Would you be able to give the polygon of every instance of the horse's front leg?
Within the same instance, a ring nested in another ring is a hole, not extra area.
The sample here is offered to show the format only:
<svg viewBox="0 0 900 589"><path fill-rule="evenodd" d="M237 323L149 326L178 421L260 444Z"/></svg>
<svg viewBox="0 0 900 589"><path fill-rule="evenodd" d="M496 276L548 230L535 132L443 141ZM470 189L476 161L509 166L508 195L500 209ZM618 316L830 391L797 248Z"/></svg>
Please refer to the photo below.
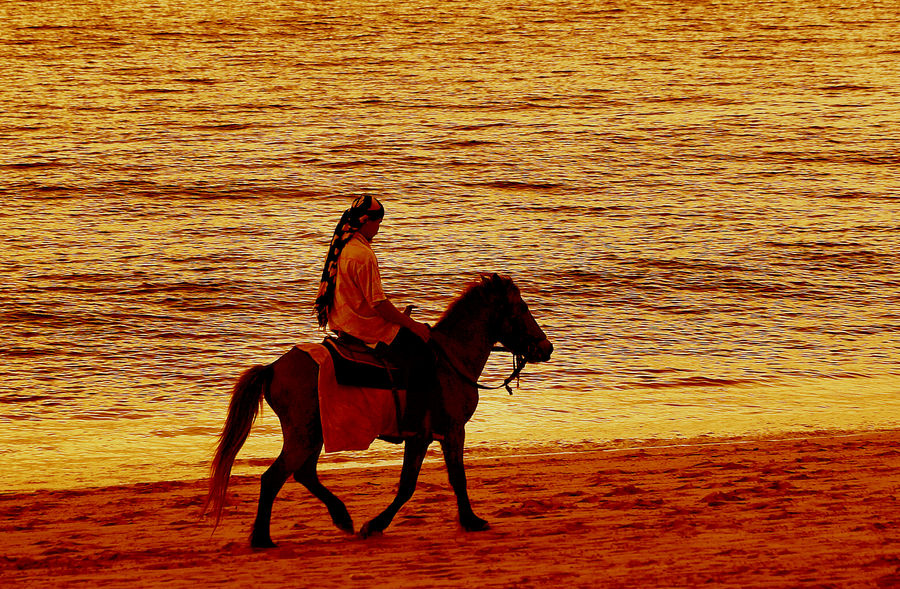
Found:
<svg viewBox="0 0 900 589"><path fill-rule="evenodd" d="M465 468L463 462L463 453L465 437L464 429L460 428L456 431L449 432L441 444L450 483L456 495L460 522L466 531L480 531L489 529L489 523L475 515L472 509L468 495Z"/></svg>
<svg viewBox="0 0 900 589"><path fill-rule="evenodd" d="M388 527L399 510L413 495L420 470L430 441L417 437L406 440L405 445L404 458L397 495L393 501L385 510L362 527L358 535L364 538L382 532Z"/></svg>

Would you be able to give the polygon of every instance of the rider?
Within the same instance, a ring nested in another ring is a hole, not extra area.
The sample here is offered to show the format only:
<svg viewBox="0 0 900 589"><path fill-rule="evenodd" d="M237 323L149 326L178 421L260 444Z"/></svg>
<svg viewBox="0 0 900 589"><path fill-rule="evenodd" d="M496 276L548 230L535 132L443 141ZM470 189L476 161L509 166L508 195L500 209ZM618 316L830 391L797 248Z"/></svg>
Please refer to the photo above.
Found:
<svg viewBox="0 0 900 589"><path fill-rule="evenodd" d="M405 367L408 372L407 395L407 409L399 429L403 437L419 431L427 407L436 408L440 393L435 368L435 358L428 343L431 337L430 329L426 324L415 321L409 315L398 310L383 292L377 259L369 244L378 232L384 215L384 209L381 203L369 194L354 199L351 207L344 212L335 230L325 262L316 302L316 310L319 325L360 340L379 351L393 362Z"/></svg>

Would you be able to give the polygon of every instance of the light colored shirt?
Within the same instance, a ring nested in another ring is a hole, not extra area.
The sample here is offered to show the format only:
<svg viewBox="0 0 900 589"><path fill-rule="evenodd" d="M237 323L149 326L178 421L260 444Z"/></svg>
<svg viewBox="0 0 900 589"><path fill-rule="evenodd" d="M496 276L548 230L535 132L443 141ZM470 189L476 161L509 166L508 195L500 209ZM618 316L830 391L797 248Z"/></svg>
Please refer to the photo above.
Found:
<svg viewBox="0 0 900 589"><path fill-rule="evenodd" d="M328 316L329 327L334 331L344 332L371 345L381 342L390 344L400 329L399 325L385 320L374 308L377 303L388 300L383 291L377 259L367 240L357 232L343 248L340 255L335 286L334 302L329 311Z"/></svg>

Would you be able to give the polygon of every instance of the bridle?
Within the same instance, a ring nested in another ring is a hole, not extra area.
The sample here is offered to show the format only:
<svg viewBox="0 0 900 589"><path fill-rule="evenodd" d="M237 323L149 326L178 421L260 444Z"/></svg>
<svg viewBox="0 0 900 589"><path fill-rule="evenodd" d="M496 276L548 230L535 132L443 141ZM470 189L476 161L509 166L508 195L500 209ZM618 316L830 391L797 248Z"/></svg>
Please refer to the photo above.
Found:
<svg viewBox="0 0 900 589"><path fill-rule="evenodd" d="M447 362L447 363L466 383L474 386L482 390L496 390L501 388L505 388L510 396L514 393L510 384L514 380L516 380L516 388L519 388L519 377L527 362L525 356L514 351L504 346L494 346L491 351L509 352L513 355L514 365L512 372L500 385L494 386L483 385L464 371L458 364L457 359L447 353L443 347L436 340L432 339L435 348Z"/></svg>
<svg viewBox="0 0 900 589"><path fill-rule="evenodd" d="M482 390L494 390L502 388L506 389L510 396L513 392L510 383L515 379L517 389L519 385L519 376L527 363L526 354L531 352L534 346L540 345L536 342L529 342L526 348L526 353L517 352L505 346L493 346L491 351L510 352L513 356L513 369L511 373L500 385L494 386L483 385L477 382L477 378L474 378L470 375L459 365L457 359L447 353L443 346L433 338L434 347L458 376L462 378L465 382ZM487 275L483 275L483 281Z"/></svg>

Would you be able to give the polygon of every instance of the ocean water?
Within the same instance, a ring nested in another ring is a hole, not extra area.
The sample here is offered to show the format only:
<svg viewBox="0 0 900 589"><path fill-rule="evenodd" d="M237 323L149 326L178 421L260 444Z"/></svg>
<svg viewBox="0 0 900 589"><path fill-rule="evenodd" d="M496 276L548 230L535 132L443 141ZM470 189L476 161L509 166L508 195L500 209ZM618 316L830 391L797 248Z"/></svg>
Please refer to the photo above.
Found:
<svg viewBox="0 0 900 589"><path fill-rule="evenodd" d="M0 491L204 477L234 380L249 365L271 362L296 343L320 340L311 309L323 257L335 222L355 192L376 192L388 213L376 242L386 289L398 304L416 303L420 319L433 322L468 282L485 270L511 274L556 348L552 362L527 367L517 393L485 392L468 432L472 449L705 436L758 435L825 429L890 428L900 426L900 214L900 44L894 3L874 2L851 8L836 0L745 2L458 1L202 2L193 0L101 2L11 1L0 4L0 371ZM277 417L266 409L240 457L237 472L260 472L281 446ZM325 456L324 468L400 458L398 448L377 442L369 452ZM482 380L497 385L510 370L511 359L497 354Z"/></svg>

